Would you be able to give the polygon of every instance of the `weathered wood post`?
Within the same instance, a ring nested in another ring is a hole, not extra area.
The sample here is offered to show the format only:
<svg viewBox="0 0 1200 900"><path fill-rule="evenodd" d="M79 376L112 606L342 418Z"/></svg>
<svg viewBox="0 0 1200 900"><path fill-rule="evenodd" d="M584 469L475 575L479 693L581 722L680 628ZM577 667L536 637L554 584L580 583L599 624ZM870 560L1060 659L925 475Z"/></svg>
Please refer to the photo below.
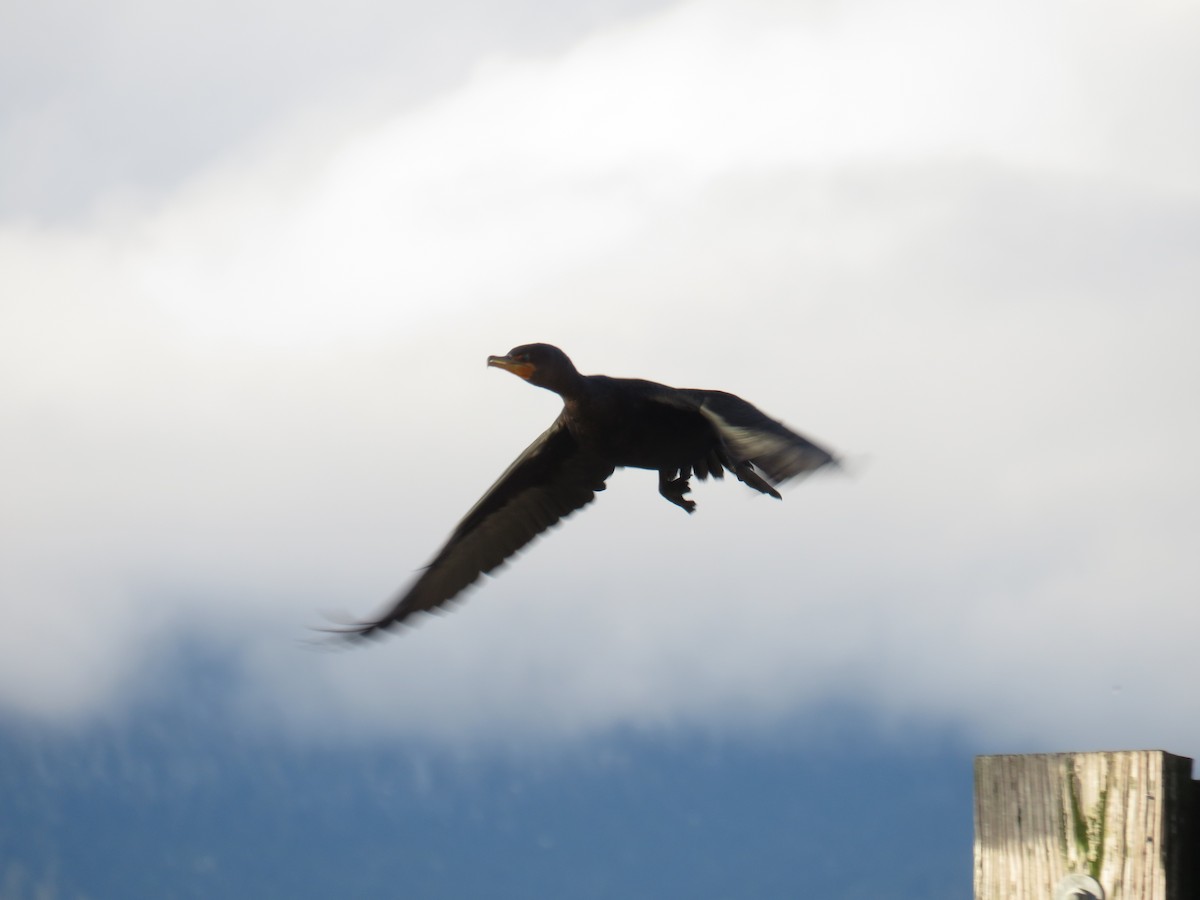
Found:
<svg viewBox="0 0 1200 900"><path fill-rule="evenodd" d="M974 883L976 900L1192 900L1200 896L1199 783L1191 781L1192 760L1159 751L1109 752L982 756L975 759L975 807Z"/></svg>

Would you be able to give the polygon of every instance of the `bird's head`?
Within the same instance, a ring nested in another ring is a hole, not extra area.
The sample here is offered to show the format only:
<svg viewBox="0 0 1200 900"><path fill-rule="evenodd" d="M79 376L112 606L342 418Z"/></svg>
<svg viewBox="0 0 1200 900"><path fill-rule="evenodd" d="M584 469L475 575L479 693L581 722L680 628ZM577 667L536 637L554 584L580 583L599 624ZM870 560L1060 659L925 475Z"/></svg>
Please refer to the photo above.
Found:
<svg viewBox="0 0 1200 900"><path fill-rule="evenodd" d="M488 365L506 370L537 386L562 394L566 393L579 378L579 374L566 354L558 348L543 342L517 346L504 356L488 356Z"/></svg>

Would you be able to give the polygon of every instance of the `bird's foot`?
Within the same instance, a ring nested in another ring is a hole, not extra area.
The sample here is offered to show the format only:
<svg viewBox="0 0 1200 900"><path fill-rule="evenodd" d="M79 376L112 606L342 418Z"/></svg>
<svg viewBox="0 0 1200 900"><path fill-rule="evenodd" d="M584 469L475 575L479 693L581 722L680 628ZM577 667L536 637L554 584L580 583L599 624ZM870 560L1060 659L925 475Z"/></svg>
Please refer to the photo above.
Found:
<svg viewBox="0 0 1200 900"><path fill-rule="evenodd" d="M696 502L685 498L685 494L689 493L691 489L688 478L680 477L672 479L660 474L659 492L667 500L683 509L689 514L693 513L696 507Z"/></svg>

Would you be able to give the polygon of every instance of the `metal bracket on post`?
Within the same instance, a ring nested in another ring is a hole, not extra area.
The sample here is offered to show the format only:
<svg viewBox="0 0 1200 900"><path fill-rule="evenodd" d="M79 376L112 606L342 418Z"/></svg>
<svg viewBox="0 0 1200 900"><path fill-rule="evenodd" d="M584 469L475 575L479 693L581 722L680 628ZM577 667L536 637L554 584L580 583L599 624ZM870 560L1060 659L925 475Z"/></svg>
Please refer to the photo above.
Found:
<svg viewBox="0 0 1200 900"><path fill-rule="evenodd" d="M1055 900L1104 900L1104 891L1100 884L1091 876L1079 874L1069 874L1062 878L1057 885L1055 893Z"/></svg>

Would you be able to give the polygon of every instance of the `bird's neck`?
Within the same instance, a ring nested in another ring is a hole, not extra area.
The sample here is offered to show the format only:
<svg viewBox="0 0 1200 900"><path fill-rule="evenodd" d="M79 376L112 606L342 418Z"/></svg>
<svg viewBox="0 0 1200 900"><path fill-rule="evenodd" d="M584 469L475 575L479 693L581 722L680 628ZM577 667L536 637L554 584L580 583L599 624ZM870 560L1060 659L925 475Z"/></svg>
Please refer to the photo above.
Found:
<svg viewBox="0 0 1200 900"><path fill-rule="evenodd" d="M552 383L544 386L556 393L563 399L564 403L570 403L577 402L586 398L589 392L589 385L588 378L573 370L562 374Z"/></svg>

